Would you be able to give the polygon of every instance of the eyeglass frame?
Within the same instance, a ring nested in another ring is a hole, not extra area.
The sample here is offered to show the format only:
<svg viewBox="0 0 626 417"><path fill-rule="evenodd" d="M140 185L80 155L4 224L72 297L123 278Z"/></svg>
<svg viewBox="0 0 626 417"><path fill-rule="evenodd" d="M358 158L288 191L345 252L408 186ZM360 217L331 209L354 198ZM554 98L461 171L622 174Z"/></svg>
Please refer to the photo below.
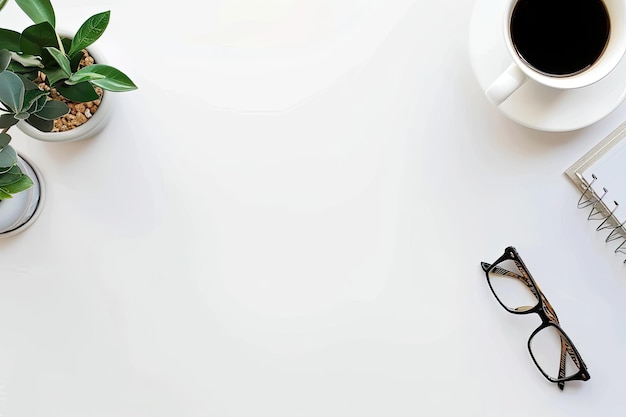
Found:
<svg viewBox="0 0 626 417"><path fill-rule="evenodd" d="M492 264L481 262L481 267L485 271L487 282L492 293L501 306L509 313L522 315L527 314L537 313L543 322L533 331L528 339L527 346L531 357L536 366L544 377L551 382L556 383L563 391L565 382L577 380L585 381L591 379L588 370L580 354L567 334L561 327L556 313L536 282L517 251L514 247L509 246L501 256ZM534 336L542 330L551 326L555 327L563 337L561 339L561 351L558 378L553 378L544 371L533 354L531 347L531 342ZM526 285L538 300L537 304L531 308L520 310L520 306L514 310L507 307L499 298L491 283L489 273L499 269L498 274L516 278ZM568 377L564 375L567 354L578 368L578 372ZM497 266L501 263L508 260L514 262L522 275L521 275Z"/></svg>

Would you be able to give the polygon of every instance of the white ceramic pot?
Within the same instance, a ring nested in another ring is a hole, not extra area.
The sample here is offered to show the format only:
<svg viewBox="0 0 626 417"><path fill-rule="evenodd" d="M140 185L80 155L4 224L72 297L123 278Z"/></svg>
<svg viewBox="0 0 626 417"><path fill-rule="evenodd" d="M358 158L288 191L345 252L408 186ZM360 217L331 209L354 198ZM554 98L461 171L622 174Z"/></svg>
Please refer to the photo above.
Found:
<svg viewBox="0 0 626 417"><path fill-rule="evenodd" d="M45 198L43 178L37 167L29 160L18 154L18 165L22 171L30 177L33 182L33 186L27 190L17 193L10 199L0 200L0 238L4 238L13 236L27 229L38 217L44 205Z"/></svg>
<svg viewBox="0 0 626 417"><path fill-rule="evenodd" d="M22 132L35 139L48 142L70 142L90 138L102 130L110 118L113 96L104 92L100 105L97 110L89 120L83 124L73 129L62 132L42 132L32 126L25 121L21 121L16 125ZM96 63L105 64L106 62L101 53L92 44L88 49L89 53L94 59Z"/></svg>

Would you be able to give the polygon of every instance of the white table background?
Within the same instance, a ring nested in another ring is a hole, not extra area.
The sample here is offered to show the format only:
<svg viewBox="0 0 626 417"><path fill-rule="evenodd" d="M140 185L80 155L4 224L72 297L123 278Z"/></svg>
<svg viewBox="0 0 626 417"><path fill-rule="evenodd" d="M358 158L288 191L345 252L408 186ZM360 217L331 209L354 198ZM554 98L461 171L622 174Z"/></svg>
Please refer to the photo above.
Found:
<svg viewBox="0 0 626 417"><path fill-rule="evenodd" d="M409 0L235 0L156 2L109 0L54 0L58 25L74 31L88 16L111 8L111 24L97 45L112 64L130 75L140 90L114 96L119 105L107 129L93 140L63 144L37 142L12 129L15 147L34 161L44 173L49 197L43 214L31 228L16 237L0 241L0 413L1 417L314 416L575 416L623 414L626 385L626 269L576 204L579 195L562 171L626 119L626 104L593 126L574 132L544 133L514 124L488 103L470 68L467 42L473 2ZM589 366L591 381L567 384L563 392L540 375L527 352L526 339L539 323L537 316L517 317L506 313L491 295L478 262L495 260L509 244L517 247ZM0 26L21 30L30 23L13 2L0 13Z"/></svg>

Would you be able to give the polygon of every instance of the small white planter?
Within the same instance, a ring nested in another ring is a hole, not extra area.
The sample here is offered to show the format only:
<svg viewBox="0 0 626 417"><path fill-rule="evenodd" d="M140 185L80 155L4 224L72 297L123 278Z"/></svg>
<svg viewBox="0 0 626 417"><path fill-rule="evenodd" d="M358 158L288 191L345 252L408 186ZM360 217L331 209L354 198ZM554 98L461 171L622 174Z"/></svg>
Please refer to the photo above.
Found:
<svg viewBox="0 0 626 417"><path fill-rule="evenodd" d="M29 160L18 154L18 165L22 171L30 177L33 182L33 186L29 189L16 194L10 199L0 200L0 238L4 238L13 236L27 229L38 217L44 205L45 197L43 178L38 168Z"/></svg>
<svg viewBox="0 0 626 417"><path fill-rule="evenodd" d="M20 121L16 126L27 135L35 139L48 142L70 142L90 138L99 132L104 128L110 117L112 106L112 95L104 92L101 102L97 110L87 122L73 129L62 132L42 132L32 126L25 121ZM92 44L88 49L89 53L94 59L96 63L105 64L106 62L101 53Z"/></svg>

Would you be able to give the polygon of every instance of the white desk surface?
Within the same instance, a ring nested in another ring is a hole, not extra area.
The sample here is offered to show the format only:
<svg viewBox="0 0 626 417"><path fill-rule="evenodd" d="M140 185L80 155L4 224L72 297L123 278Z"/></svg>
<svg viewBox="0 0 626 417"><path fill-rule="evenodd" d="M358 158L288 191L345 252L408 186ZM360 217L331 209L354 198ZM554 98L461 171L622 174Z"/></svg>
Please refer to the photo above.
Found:
<svg viewBox="0 0 626 417"><path fill-rule="evenodd" d="M111 63L133 78L140 90L116 95L119 106L106 130L93 140L63 144L36 142L13 129L14 145L42 169L48 188L48 202L38 222L17 237L0 241L0 414L4 417L118 417L475 416L620 416L626 408L626 268L576 206L579 194L563 173L569 165L626 119L626 104L590 128L564 133L539 132L514 124L488 103L470 67L467 41L473 1L225 0L200 3L189 0L160 4L144 1L54 0L59 26L75 29L91 14L112 9L111 24L97 44ZM586 361L592 380L567 384L563 392L543 378L532 363L525 344L539 317L507 315L490 293L478 262L495 260L509 244L517 247ZM29 22L12 1L0 14L0 26L22 30Z"/></svg>

